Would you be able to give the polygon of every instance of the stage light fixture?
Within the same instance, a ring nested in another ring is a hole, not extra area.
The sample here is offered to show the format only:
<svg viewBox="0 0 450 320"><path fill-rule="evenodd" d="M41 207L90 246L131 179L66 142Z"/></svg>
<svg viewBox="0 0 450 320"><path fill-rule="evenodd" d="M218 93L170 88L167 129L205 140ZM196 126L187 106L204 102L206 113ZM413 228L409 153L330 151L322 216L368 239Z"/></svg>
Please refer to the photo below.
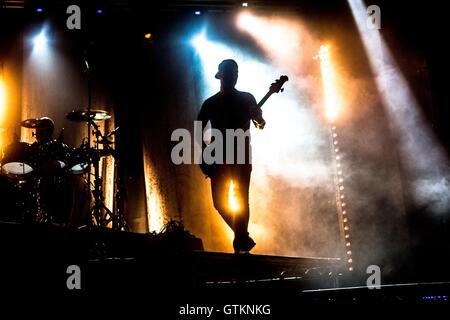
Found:
<svg viewBox="0 0 450 320"><path fill-rule="evenodd" d="M201 11L195 11L194 14L198 16L202 15L201 14Z"/></svg>
<svg viewBox="0 0 450 320"><path fill-rule="evenodd" d="M98 14L102 14L103 13L103 9L97 9L96 12Z"/></svg>
<svg viewBox="0 0 450 320"><path fill-rule="evenodd" d="M144 36L145 39L150 39L152 36L152 34L150 33L146 33Z"/></svg>
<svg viewBox="0 0 450 320"><path fill-rule="evenodd" d="M41 13L45 10L42 8L36 8L36 12Z"/></svg>
<svg viewBox="0 0 450 320"><path fill-rule="evenodd" d="M242 7L248 7L249 6L248 2L243 2L242 5Z"/></svg>

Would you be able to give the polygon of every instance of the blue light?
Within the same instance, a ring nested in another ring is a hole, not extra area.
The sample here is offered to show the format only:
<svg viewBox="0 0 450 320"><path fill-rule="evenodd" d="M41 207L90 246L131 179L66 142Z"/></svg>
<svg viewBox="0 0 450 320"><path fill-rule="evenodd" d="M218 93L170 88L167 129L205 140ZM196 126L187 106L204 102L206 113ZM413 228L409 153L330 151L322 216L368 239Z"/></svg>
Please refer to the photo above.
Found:
<svg viewBox="0 0 450 320"><path fill-rule="evenodd" d="M36 11L37 12L41 13L42 12L45 10L42 8L37 8Z"/></svg>
<svg viewBox="0 0 450 320"><path fill-rule="evenodd" d="M195 11L194 14L198 16L201 15L201 11Z"/></svg>
<svg viewBox="0 0 450 320"><path fill-rule="evenodd" d="M103 12L103 10L101 9L97 9L96 12L98 14L102 14Z"/></svg>
<svg viewBox="0 0 450 320"><path fill-rule="evenodd" d="M33 39L34 47L37 50L41 50L46 47L47 43L47 38L46 34L44 30L43 30Z"/></svg>

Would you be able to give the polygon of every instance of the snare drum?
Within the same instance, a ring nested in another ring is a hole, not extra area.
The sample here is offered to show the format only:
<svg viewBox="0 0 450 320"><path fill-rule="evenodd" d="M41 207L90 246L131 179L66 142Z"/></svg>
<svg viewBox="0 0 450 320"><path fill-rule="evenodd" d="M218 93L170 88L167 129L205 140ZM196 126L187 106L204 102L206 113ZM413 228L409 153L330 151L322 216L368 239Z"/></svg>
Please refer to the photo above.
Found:
<svg viewBox="0 0 450 320"><path fill-rule="evenodd" d="M22 179L28 177L34 171L32 157L32 149L30 144L23 142L16 142L11 144L6 147L4 152L4 156L1 162L1 170L3 174L10 178L17 179Z"/></svg>

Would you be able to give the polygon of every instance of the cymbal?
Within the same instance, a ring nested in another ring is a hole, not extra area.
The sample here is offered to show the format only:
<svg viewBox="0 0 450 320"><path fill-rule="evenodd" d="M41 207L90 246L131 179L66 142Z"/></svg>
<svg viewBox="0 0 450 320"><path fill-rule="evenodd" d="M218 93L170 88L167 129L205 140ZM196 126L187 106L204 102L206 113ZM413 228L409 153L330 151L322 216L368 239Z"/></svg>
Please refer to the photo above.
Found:
<svg viewBox="0 0 450 320"><path fill-rule="evenodd" d="M89 114L88 109L84 109L82 110L73 110L67 114L66 113L66 118L71 121L80 122L88 122L89 120L98 121L103 121L107 120L111 118L111 114L108 112L104 110L96 109L91 110Z"/></svg>
<svg viewBox="0 0 450 320"><path fill-rule="evenodd" d="M33 119L32 118L24 120L21 122L21 126L24 127L34 129L48 129L53 127L52 121L47 118L37 118Z"/></svg>

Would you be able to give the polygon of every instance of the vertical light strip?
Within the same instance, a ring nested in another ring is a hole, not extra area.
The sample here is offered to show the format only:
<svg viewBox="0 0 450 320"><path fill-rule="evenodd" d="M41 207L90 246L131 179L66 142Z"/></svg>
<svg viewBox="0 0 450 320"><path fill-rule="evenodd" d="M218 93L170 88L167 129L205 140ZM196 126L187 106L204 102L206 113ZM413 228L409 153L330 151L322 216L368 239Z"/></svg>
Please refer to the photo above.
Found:
<svg viewBox="0 0 450 320"><path fill-rule="evenodd" d="M323 85L325 110L327 118L329 122L331 152L334 170L334 176L335 198L341 234L341 239L344 246L347 263L349 271L353 271L353 262L351 246L351 240L349 222L344 183L344 175L341 160L341 152L338 137L338 132L335 121L339 111L338 104L335 79L331 57L330 48L325 45L321 45L319 52L317 56L321 64L321 69Z"/></svg>

